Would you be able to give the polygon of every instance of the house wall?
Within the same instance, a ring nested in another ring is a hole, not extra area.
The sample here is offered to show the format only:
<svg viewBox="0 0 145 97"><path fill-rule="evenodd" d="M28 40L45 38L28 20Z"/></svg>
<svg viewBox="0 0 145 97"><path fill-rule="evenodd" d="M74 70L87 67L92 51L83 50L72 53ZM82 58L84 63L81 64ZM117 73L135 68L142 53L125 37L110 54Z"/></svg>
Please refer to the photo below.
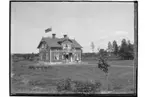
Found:
<svg viewBox="0 0 145 97"><path fill-rule="evenodd" d="M78 56L78 60L82 61L81 60L82 50L80 49L76 49L76 53L74 53Z"/></svg>
<svg viewBox="0 0 145 97"><path fill-rule="evenodd" d="M50 55L51 62L61 62L62 60L62 51L61 53L62 49L60 48L51 48L51 53L50 51L51 55L50 53L51 57ZM56 58L57 56L58 58L59 59Z"/></svg>
<svg viewBox="0 0 145 97"><path fill-rule="evenodd" d="M39 49L39 59L40 61L44 61L49 62L50 60L50 48L46 45L45 41L44 43L42 43L40 48Z"/></svg>
<svg viewBox="0 0 145 97"><path fill-rule="evenodd" d="M80 49L76 49L76 51L75 55L76 53L80 61L81 59L82 50Z"/></svg>
<svg viewBox="0 0 145 97"><path fill-rule="evenodd" d="M62 57L63 53L61 49L60 50L56 52L56 50L54 49L52 50L51 51L51 62L62 62L63 61ZM81 60L81 56L82 50L81 49L77 49L75 53L78 57L79 60ZM57 54L59 55L59 59L57 59L55 58Z"/></svg>
<svg viewBox="0 0 145 97"><path fill-rule="evenodd" d="M48 61L49 63L50 59L50 52L48 51L42 51L40 52L39 53L39 57L40 61Z"/></svg>
<svg viewBox="0 0 145 97"><path fill-rule="evenodd" d="M62 62L63 60L62 56L63 56L62 48L58 47L55 47L51 48L46 45L46 43L42 43L42 44L39 50L39 57L40 61L51 62ZM82 50L79 48L75 48L76 52L75 50L75 55L79 57L78 58L80 61L81 59Z"/></svg>

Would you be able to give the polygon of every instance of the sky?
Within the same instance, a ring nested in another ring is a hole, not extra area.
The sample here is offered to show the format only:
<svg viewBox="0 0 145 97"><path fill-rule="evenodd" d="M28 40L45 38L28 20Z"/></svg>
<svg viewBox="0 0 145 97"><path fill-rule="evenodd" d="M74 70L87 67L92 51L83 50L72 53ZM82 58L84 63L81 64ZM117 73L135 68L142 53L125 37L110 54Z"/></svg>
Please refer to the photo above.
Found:
<svg viewBox="0 0 145 97"><path fill-rule="evenodd" d="M67 34L69 38L75 39L83 48L83 52L90 52L91 50L91 42L93 42L95 46L95 52L97 52L97 49L100 48L106 49L109 41L111 41L116 40L119 45L121 44L121 40L124 38L131 41L132 44L134 41L134 4L130 2L126 3L120 2L12 2L11 7L11 52L14 53L37 53L38 51L37 47L42 37L52 36L52 33L55 33L57 38L58 37L62 38L64 34ZM52 27L52 31L48 33L45 33L45 29L50 28L48 27Z"/></svg>

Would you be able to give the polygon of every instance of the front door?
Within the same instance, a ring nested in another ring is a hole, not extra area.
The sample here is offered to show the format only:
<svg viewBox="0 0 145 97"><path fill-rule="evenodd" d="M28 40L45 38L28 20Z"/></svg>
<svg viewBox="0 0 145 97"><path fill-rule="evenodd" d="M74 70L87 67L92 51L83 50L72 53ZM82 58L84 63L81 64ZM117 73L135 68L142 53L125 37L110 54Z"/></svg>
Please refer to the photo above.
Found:
<svg viewBox="0 0 145 97"><path fill-rule="evenodd" d="M63 54L63 57L66 62L72 62L72 53L67 53Z"/></svg>

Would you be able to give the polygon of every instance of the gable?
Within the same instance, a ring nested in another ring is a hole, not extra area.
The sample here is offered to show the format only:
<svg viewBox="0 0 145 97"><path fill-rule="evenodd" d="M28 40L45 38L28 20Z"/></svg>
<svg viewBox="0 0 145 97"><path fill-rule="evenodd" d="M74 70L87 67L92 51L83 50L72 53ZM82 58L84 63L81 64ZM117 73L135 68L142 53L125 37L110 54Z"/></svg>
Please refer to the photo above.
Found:
<svg viewBox="0 0 145 97"><path fill-rule="evenodd" d="M47 48L48 46L46 42L45 41L41 41L38 47L39 48Z"/></svg>
<svg viewBox="0 0 145 97"><path fill-rule="evenodd" d="M65 38L61 40L62 44L64 42L71 42L72 44L72 40L67 38L66 40Z"/></svg>
<svg viewBox="0 0 145 97"><path fill-rule="evenodd" d="M62 43L62 48L65 49L71 49L72 48L72 44L70 43Z"/></svg>
<svg viewBox="0 0 145 97"><path fill-rule="evenodd" d="M72 44L72 41L68 40L64 40L66 41L61 42L61 44Z"/></svg>

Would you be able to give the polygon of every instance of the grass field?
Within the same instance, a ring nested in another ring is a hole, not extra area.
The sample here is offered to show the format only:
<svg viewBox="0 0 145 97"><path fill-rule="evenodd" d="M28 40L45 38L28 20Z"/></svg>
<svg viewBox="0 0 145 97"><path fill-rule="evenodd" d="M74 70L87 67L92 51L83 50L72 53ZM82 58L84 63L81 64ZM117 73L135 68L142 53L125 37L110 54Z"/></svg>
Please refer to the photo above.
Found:
<svg viewBox="0 0 145 97"><path fill-rule="evenodd" d="M107 83L104 72L102 72L99 68L98 70L97 64L93 61L87 62L90 64L86 65L82 65L84 64L78 65L74 65L50 66L46 69L30 69L29 66L37 63L30 61L21 61L12 63L12 68L11 87L11 93L58 93L56 88L58 80L69 78L73 80L84 81L88 81L92 82L96 81L101 83L102 84L101 89L101 91L105 91L109 86L109 91L114 91L114 93L120 92L118 93L126 92L133 93L135 89L134 87L135 85L135 78L136 76L134 74L133 62L132 60L128 60L122 61L123 60L119 61L112 61L108 62L111 66L109 70L109 80L107 85Z"/></svg>

